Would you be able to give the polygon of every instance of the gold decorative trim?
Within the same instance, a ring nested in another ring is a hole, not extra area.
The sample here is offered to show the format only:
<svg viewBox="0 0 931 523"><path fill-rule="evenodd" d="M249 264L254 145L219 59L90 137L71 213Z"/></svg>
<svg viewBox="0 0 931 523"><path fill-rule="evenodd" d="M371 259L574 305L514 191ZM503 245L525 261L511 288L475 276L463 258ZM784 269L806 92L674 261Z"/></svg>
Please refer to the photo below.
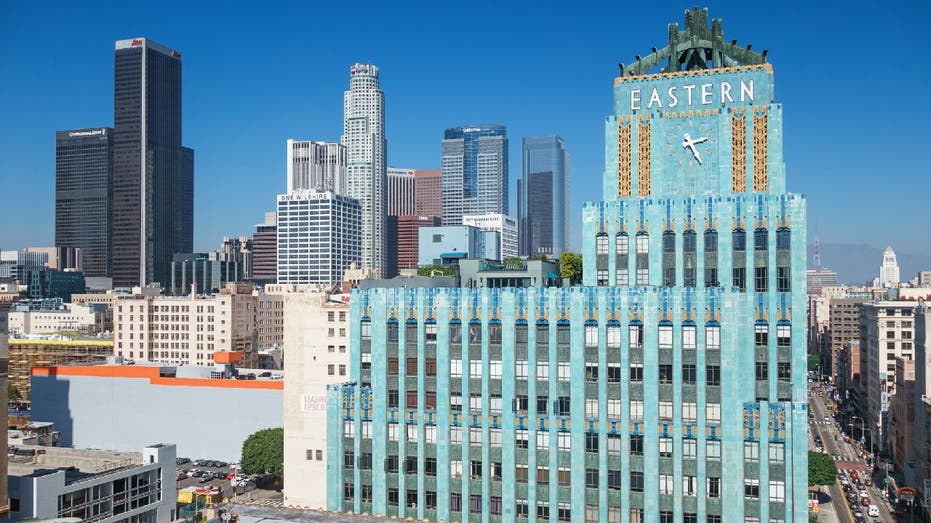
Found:
<svg viewBox="0 0 931 523"><path fill-rule="evenodd" d="M768 187L768 123L767 114L753 115L753 191L766 191Z"/></svg>
<svg viewBox="0 0 931 523"><path fill-rule="evenodd" d="M625 125L618 121L618 197L627 197L631 196L631 177L632 171L631 164L631 125Z"/></svg>
<svg viewBox="0 0 931 523"><path fill-rule="evenodd" d="M649 196L651 192L651 127L648 119L645 123L638 123L638 196Z"/></svg>
<svg viewBox="0 0 931 523"><path fill-rule="evenodd" d="M741 114L732 115L732 191L738 193L746 191L746 118Z"/></svg>
<svg viewBox="0 0 931 523"><path fill-rule="evenodd" d="M683 77L721 74L744 71L762 70L773 73L772 64L766 63L764 64L716 68L712 69L703 69L684 71L678 71L670 73L658 73L628 76L619 76L615 78L614 85L616 88L620 83L653 79Z"/></svg>

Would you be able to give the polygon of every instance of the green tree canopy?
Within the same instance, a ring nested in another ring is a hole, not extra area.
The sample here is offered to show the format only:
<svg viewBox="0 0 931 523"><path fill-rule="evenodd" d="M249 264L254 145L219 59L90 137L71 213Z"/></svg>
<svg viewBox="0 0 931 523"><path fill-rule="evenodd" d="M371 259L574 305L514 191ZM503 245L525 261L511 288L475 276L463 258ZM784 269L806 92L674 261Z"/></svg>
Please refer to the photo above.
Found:
<svg viewBox="0 0 931 523"><path fill-rule="evenodd" d="M561 276L563 278L569 279L573 283L581 283L583 274L582 255L580 254L566 251L562 253L559 259Z"/></svg>
<svg viewBox="0 0 931 523"><path fill-rule="evenodd" d="M503 259L503 263L506 268L514 269L518 270L523 268L523 260L519 257L508 257Z"/></svg>
<svg viewBox="0 0 931 523"><path fill-rule="evenodd" d="M417 274L420 276L432 277L437 276L449 276L454 274L453 268L448 266L434 265L427 265L421 266L417 269Z"/></svg>
<svg viewBox="0 0 931 523"><path fill-rule="evenodd" d="M837 469L832 457L825 453L809 451L808 455L809 469L809 485L813 486L830 485L835 483L837 475Z"/></svg>
<svg viewBox="0 0 931 523"><path fill-rule="evenodd" d="M261 474L270 473L280 478L283 476L283 428L270 428L255 432L246 439L243 445L241 464L244 474Z"/></svg>
<svg viewBox="0 0 931 523"><path fill-rule="evenodd" d="M821 356L814 354L808 354L808 371L818 371L819 367L821 364Z"/></svg>

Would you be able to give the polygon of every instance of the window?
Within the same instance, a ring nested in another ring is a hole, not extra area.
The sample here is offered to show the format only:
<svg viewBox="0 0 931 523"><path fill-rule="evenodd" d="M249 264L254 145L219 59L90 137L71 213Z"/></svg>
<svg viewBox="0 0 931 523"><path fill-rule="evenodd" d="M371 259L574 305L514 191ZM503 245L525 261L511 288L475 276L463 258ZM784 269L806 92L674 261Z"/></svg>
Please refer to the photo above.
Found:
<svg viewBox="0 0 931 523"><path fill-rule="evenodd" d="M633 455L643 455L643 447L644 439L643 435L635 434L630 435L630 453Z"/></svg>
<svg viewBox="0 0 931 523"><path fill-rule="evenodd" d="M469 440L470 445L475 446L482 446L482 427L470 427L469 432Z"/></svg>
<svg viewBox="0 0 931 523"><path fill-rule="evenodd" d="M585 417L590 418L598 418L598 406L599 402L598 398L585 398Z"/></svg>
<svg viewBox="0 0 931 523"><path fill-rule="evenodd" d="M548 502L538 501L537 504L537 519L549 519L549 506Z"/></svg>
<svg viewBox="0 0 931 523"><path fill-rule="evenodd" d="M609 284L608 275L608 271L605 269L598 269L596 272L596 286L606 286Z"/></svg>
<svg viewBox="0 0 931 523"><path fill-rule="evenodd" d="M607 399L607 417L610 419L620 419L621 415L621 400L617 399Z"/></svg>
<svg viewBox="0 0 931 523"><path fill-rule="evenodd" d="M644 483L644 479L643 472L631 471L630 475L631 479L631 485L630 490L633 492L643 492Z"/></svg>
<svg viewBox="0 0 931 523"><path fill-rule="evenodd" d="M714 403L707 403L706 406L706 423L712 423L719 424L721 419L721 413L720 404Z"/></svg>
<svg viewBox="0 0 931 523"><path fill-rule="evenodd" d="M550 480L549 475L549 468L537 466L537 481L538 485L544 485L544 486L548 484Z"/></svg>
<svg viewBox="0 0 931 523"><path fill-rule="evenodd" d="M522 465L518 464L515 468L515 481L519 483L528 483L528 470L529 470L527 465Z"/></svg>
<svg viewBox="0 0 931 523"><path fill-rule="evenodd" d="M744 480L745 486L745 498L750 499L759 499L759 479L750 479L748 478Z"/></svg>
<svg viewBox="0 0 931 523"><path fill-rule="evenodd" d="M586 469L586 488L598 488L599 484L600 473L598 469Z"/></svg>
<svg viewBox="0 0 931 523"><path fill-rule="evenodd" d="M673 512L669 511L662 511L661 510L660 515L659 523L675 523L673 517Z"/></svg>
<svg viewBox="0 0 931 523"><path fill-rule="evenodd" d="M745 461L750 462L759 462L759 442L755 441L744 441L744 457Z"/></svg>
<svg viewBox="0 0 931 523"><path fill-rule="evenodd" d="M644 516L642 508L630 508L630 523L644 523Z"/></svg>
<svg viewBox="0 0 931 523"><path fill-rule="evenodd" d="M559 361L558 364L558 381L570 381L570 362L566 361Z"/></svg>
<svg viewBox="0 0 931 523"><path fill-rule="evenodd" d="M599 438L597 433L585 433L585 440L586 444L585 451L589 453L597 453L599 449Z"/></svg>
<svg viewBox="0 0 931 523"><path fill-rule="evenodd" d="M707 480L707 493L708 497L713 498L720 498L721 492L721 483L720 478L716 477L708 477Z"/></svg>
<svg viewBox="0 0 931 523"><path fill-rule="evenodd" d="M694 476L685 475L682 479L683 479L683 494L687 496L695 496L697 492L697 478Z"/></svg>
<svg viewBox="0 0 931 523"><path fill-rule="evenodd" d="M659 401L659 420L671 420L673 416L673 405L671 401Z"/></svg>
<svg viewBox="0 0 931 523"><path fill-rule="evenodd" d="M536 445L538 449L544 450L549 448L549 436L547 431L540 430L536 432L537 436L537 440Z"/></svg>
<svg viewBox="0 0 931 523"><path fill-rule="evenodd" d="M538 360L536 365L537 379L540 380L548 380L549 376L549 362L546 360Z"/></svg>
<svg viewBox="0 0 931 523"><path fill-rule="evenodd" d="M397 507L399 502L399 492L397 488L389 488L387 493L388 505L393 507Z"/></svg>
<svg viewBox="0 0 931 523"><path fill-rule="evenodd" d="M561 396L557 398L556 407L556 414L560 416L570 416L570 396Z"/></svg>
<svg viewBox="0 0 931 523"><path fill-rule="evenodd" d="M721 340L720 335L720 326L714 325L710 325L705 327L705 343L706 349L716 350L720 349L720 344Z"/></svg>
<svg viewBox="0 0 931 523"><path fill-rule="evenodd" d="M482 498L481 494L471 494L469 501L469 510L475 513L479 513L483 511Z"/></svg>
<svg viewBox="0 0 931 523"><path fill-rule="evenodd" d="M585 325L585 347L598 347L598 342L599 334L597 325Z"/></svg>
<svg viewBox="0 0 931 523"><path fill-rule="evenodd" d="M768 380L768 363L765 361L756 361L755 364L755 380Z"/></svg>
<svg viewBox="0 0 931 523"><path fill-rule="evenodd" d="M743 267L736 267L732 269L733 282L733 286L737 287L741 292L745 291L746 287L746 269Z"/></svg>
<svg viewBox="0 0 931 523"><path fill-rule="evenodd" d="M570 486L571 482L571 478L570 469L567 467L559 467L557 473L557 482L559 486Z"/></svg>
<svg viewBox="0 0 931 523"><path fill-rule="evenodd" d="M636 268L636 284L642 286L649 285L649 268Z"/></svg>
<svg viewBox="0 0 931 523"><path fill-rule="evenodd" d="M759 293L764 292L768 292L768 267L754 267L754 278L755 292Z"/></svg>
<svg viewBox="0 0 931 523"><path fill-rule="evenodd" d="M482 476L482 462L479 460L472 460L470 463L470 477L473 479L480 479Z"/></svg>
<svg viewBox="0 0 931 523"><path fill-rule="evenodd" d="M643 325L629 325L629 348L638 348L642 346L643 340Z"/></svg>
<svg viewBox="0 0 931 523"><path fill-rule="evenodd" d="M621 438L619 434L607 434L607 447L609 455L620 455L621 451Z"/></svg>
<svg viewBox="0 0 931 523"><path fill-rule="evenodd" d="M662 234L662 249L663 253L675 253L675 242L676 238L675 233L670 231L667 231Z"/></svg>
<svg viewBox="0 0 931 523"><path fill-rule="evenodd" d="M692 350L696 349L697 345L696 328L694 325L683 325L682 328L682 348L686 350Z"/></svg>
<svg viewBox="0 0 931 523"><path fill-rule="evenodd" d="M515 375L516 379L526 379L529 377L528 364L527 360L518 360L515 364Z"/></svg>
<svg viewBox="0 0 931 523"><path fill-rule="evenodd" d="M586 505L585 510L585 523L599 523L599 511L598 506L594 505Z"/></svg>
<svg viewBox="0 0 931 523"><path fill-rule="evenodd" d="M360 470L371 470L372 466L372 454L364 452L360 456Z"/></svg>
<svg viewBox="0 0 931 523"><path fill-rule="evenodd" d="M647 254L649 251L649 237L646 233L641 233L636 236L636 250L637 254Z"/></svg>
<svg viewBox="0 0 931 523"><path fill-rule="evenodd" d="M659 457L673 457L673 439L669 437L659 437Z"/></svg>
<svg viewBox="0 0 931 523"><path fill-rule="evenodd" d="M695 402L683 402L682 405L682 421L693 422L697 420L697 406Z"/></svg>
<svg viewBox="0 0 931 523"><path fill-rule="evenodd" d="M682 440L683 444L683 455L685 458L689 458L693 459L697 457L697 439L687 437Z"/></svg>
<svg viewBox="0 0 931 523"><path fill-rule="evenodd" d="M417 474L418 466L418 461L416 456L407 456L405 460L405 474Z"/></svg>
<svg viewBox="0 0 931 523"><path fill-rule="evenodd" d="M781 266L777 268L777 292L791 292L791 287L790 268Z"/></svg>
<svg viewBox="0 0 931 523"><path fill-rule="evenodd" d="M461 512L461 493L451 492L450 495L450 510L454 512Z"/></svg>
<svg viewBox="0 0 931 523"><path fill-rule="evenodd" d="M769 497L771 502L785 502L785 485L784 481L771 480L769 483Z"/></svg>
<svg viewBox="0 0 931 523"><path fill-rule="evenodd" d="M768 230L764 228L757 228L754 232L754 250L759 251L763 251L768 250Z"/></svg>
<svg viewBox="0 0 931 523"><path fill-rule="evenodd" d="M462 377L462 361L458 359L450 359L450 377Z"/></svg>
<svg viewBox="0 0 931 523"><path fill-rule="evenodd" d="M616 271L616 286L625 286L629 285L629 270L626 268L617 268Z"/></svg>
<svg viewBox="0 0 931 523"><path fill-rule="evenodd" d="M527 449L529 446L529 431L525 429L519 429L515 431L515 442L516 448L523 449Z"/></svg>
<svg viewBox="0 0 931 523"><path fill-rule="evenodd" d="M592 383L598 383L598 362L586 362L585 367L585 378L587 382Z"/></svg>
<svg viewBox="0 0 931 523"><path fill-rule="evenodd" d="M643 382L643 365L640 363L634 363L630 365L630 381L635 382Z"/></svg>
<svg viewBox="0 0 931 523"><path fill-rule="evenodd" d="M608 489L615 490L620 490L622 481L621 480L621 470L612 470L608 469Z"/></svg>
<svg viewBox="0 0 931 523"><path fill-rule="evenodd" d="M571 451L571 436L569 432L559 432L557 440L558 440L558 449L561 451Z"/></svg>
<svg viewBox="0 0 931 523"><path fill-rule="evenodd" d="M613 364L609 363L607 369L607 379L608 383L621 383L621 368L619 364Z"/></svg>
<svg viewBox="0 0 931 523"><path fill-rule="evenodd" d="M636 420L643 420L643 401L637 400L630 400L630 418Z"/></svg>
<svg viewBox="0 0 931 523"><path fill-rule="evenodd" d="M706 440L706 453L707 459L719 461L721 458L721 445L720 441L716 440Z"/></svg>
<svg viewBox="0 0 931 523"><path fill-rule="evenodd" d="M609 325L606 330L607 344L607 348L620 348L621 342L620 327L616 325Z"/></svg>
<svg viewBox="0 0 931 523"><path fill-rule="evenodd" d="M525 518L525 519L529 518L529 505L527 500L516 500L516 510L515 510L517 518Z"/></svg>
<svg viewBox="0 0 931 523"><path fill-rule="evenodd" d="M696 381L696 366L692 364L686 364L682 366L683 375L682 379L683 383L688 384L694 384Z"/></svg>
<svg viewBox="0 0 931 523"><path fill-rule="evenodd" d="M768 346L768 325L764 323L757 323L754 328L755 334L755 345L760 347L764 347Z"/></svg>
<svg viewBox="0 0 931 523"><path fill-rule="evenodd" d="M549 403L548 396L543 395L537 397L537 405L536 414L547 414L549 411L548 405Z"/></svg>
<svg viewBox="0 0 931 523"><path fill-rule="evenodd" d="M714 386L720 386L720 366L714 365L707 365L706 368L706 381L707 385Z"/></svg>
<svg viewBox="0 0 931 523"><path fill-rule="evenodd" d="M502 498L499 496L490 496L489 510L492 515L496 515L500 516L502 513Z"/></svg>
<svg viewBox="0 0 931 523"><path fill-rule="evenodd" d="M777 327L777 347L791 347L791 324L778 324Z"/></svg>
<svg viewBox="0 0 931 523"><path fill-rule="evenodd" d="M629 236L625 234L618 234L615 236L616 240L616 253L619 255L627 255L629 251Z"/></svg>
<svg viewBox="0 0 931 523"><path fill-rule="evenodd" d="M659 367L659 382L665 384L671 384L673 380L672 365L662 364L657 367Z"/></svg>
<svg viewBox="0 0 931 523"><path fill-rule="evenodd" d="M596 254L608 254L608 239L607 235L603 234L596 235Z"/></svg>
<svg viewBox="0 0 931 523"><path fill-rule="evenodd" d="M660 325L658 328L658 342L659 348L672 348L673 344L672 325Z"/></svg>
<svg viewBox="0 0 931 523"><path fill-rule="evenodd" d="M436 458L426 458L424 465L425 475L430 476L436 476L437 468L437 463Z"/></svg>
<svg viewBox="0 0 931 523"><path fill-rule="evenodd" d="M783 381L791 381L791 362L778 362L778 380Z"/></svg>

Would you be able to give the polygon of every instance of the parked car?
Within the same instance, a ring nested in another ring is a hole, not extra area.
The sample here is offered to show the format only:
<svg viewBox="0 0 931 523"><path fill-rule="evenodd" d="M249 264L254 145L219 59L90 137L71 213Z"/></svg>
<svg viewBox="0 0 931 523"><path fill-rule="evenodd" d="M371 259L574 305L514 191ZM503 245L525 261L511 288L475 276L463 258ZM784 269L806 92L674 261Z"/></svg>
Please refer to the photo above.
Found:
<svg viewBox="0 0 931 523"><path fill-rule="evenodd" d="M873 504L872 504L868 506L867 512L870 517L879 517L880 515L879 509L877 505Z"/></svg>

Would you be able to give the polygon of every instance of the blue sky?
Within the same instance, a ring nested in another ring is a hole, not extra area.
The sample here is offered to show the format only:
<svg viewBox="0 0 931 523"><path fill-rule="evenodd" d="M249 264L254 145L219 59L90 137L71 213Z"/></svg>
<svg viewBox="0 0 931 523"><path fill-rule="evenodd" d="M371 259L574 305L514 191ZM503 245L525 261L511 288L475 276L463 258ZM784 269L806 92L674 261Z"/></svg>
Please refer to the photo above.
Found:
<svg viewBox="0 0 931 523"><path fill-rule="evenodd" d="M348 86L348 66L359 60L378 64L385 93L390 166L438 168L443 129L457 125L492 122L509 126L512 194L520 171L520 137L554 133L564 137L571 156L570 235L578 246L582 202L599 199L604 159L604 118L611 106L612 84L618 64L665 44L667 23L684 24L682 12L693 4L645 2L327 2L323 3L183 2L6 2L0 3L0 173L5 226L0 229L0 249L52 244L54 233L54 131L112 124L113 42L143 35L183 52L183 143L195 149L195 249L214 249L224 235L250 234L285 186L285 139L339 140L342 122L342 93ZM929 141L931 60L928 56L930 2L817 2L793 4L744 2L706 2L711 16L723 18L725 37L766 50L776 73L776 99L784 104L785 155L789 190L808 195L810 222L818 221L822 243L893 244L899 253L931 254L928 238Z"/></svg>

